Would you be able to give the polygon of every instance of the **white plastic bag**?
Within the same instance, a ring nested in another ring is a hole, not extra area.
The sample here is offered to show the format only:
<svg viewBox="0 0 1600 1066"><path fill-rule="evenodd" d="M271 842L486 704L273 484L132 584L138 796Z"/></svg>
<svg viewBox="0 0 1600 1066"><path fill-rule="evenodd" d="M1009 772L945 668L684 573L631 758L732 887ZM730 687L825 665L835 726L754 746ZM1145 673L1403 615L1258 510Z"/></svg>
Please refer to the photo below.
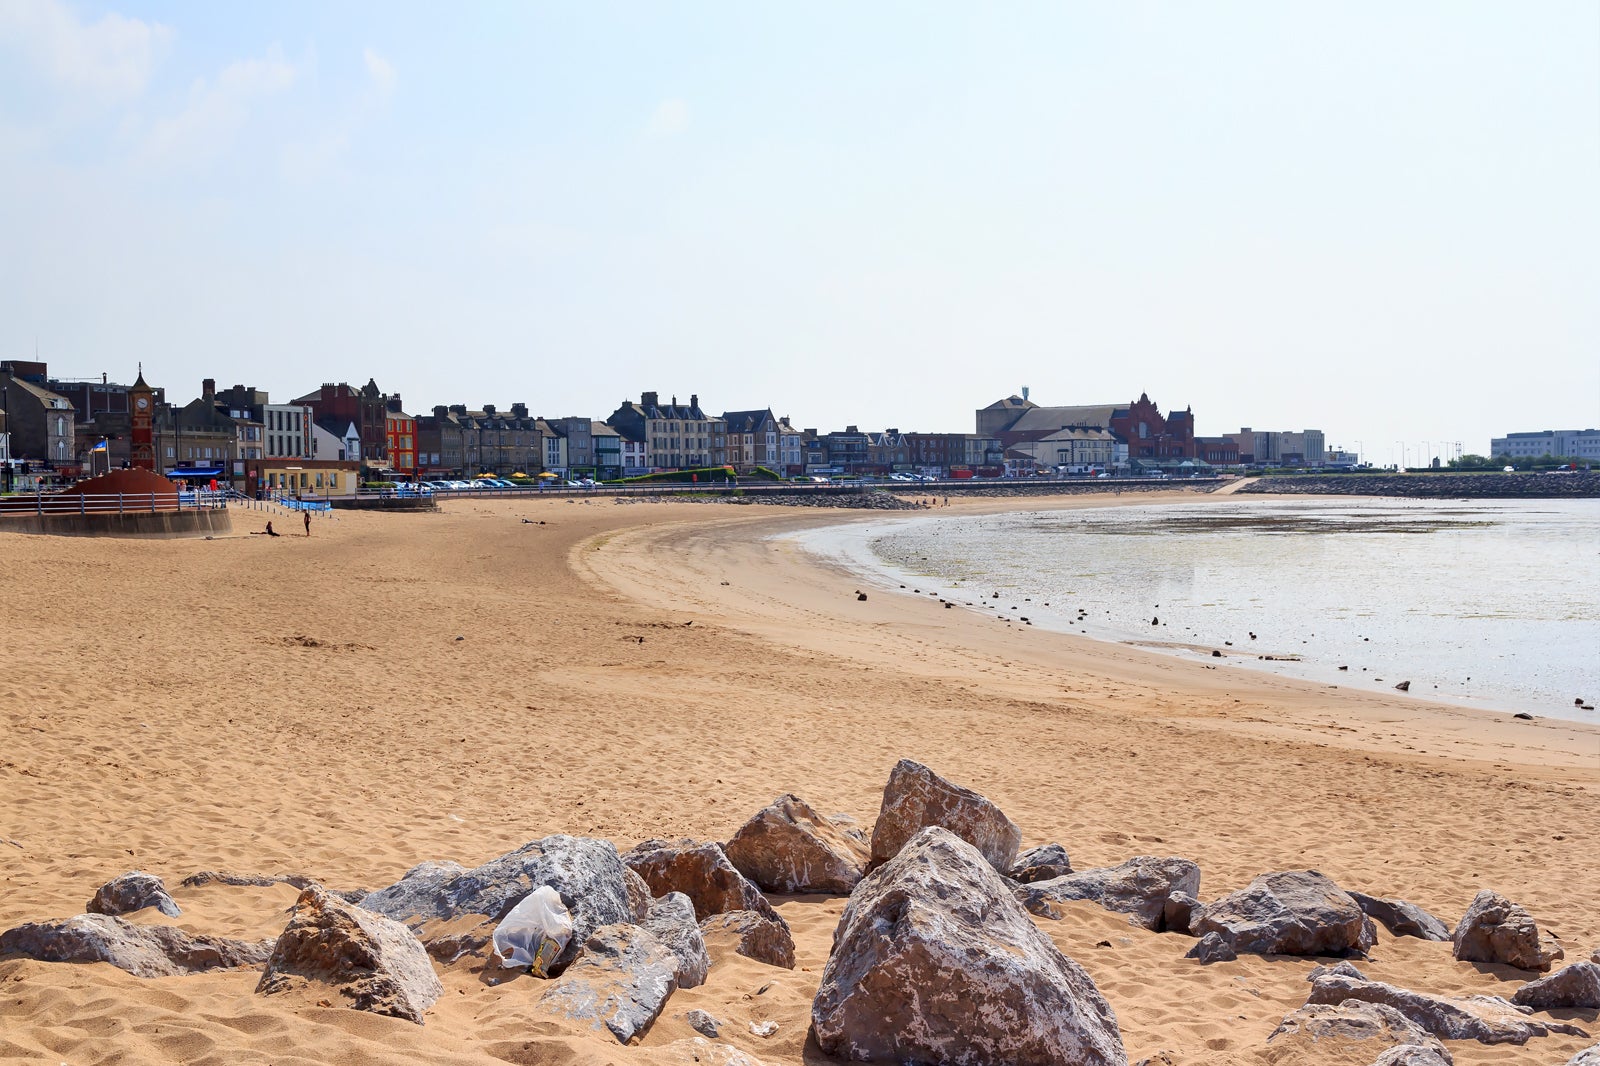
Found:
<svg viewBox="0 0 1600 1066"><path fill-rule="evenodd" d="M492 939L495 952L504 968L527 966L538 976L546 976L548 967L567 945L572 935L573 923L569 912L554 889L548 886L541 886L520 901L495 928Z"/></svg>

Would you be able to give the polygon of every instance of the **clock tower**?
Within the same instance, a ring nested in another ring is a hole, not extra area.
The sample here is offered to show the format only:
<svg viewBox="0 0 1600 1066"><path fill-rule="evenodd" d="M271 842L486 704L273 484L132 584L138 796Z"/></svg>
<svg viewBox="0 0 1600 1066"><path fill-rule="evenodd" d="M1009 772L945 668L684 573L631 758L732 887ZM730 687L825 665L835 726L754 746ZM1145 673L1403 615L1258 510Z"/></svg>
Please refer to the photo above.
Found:
<svg viewBox="0 0 1600 1066"><path fill-rule="evenodd" d="M153 391L143 378L141 365L139 376L130 390L131 437L130 442L131 466L136 469L143 469L156 472L156 460L153 436Z"/></svg>

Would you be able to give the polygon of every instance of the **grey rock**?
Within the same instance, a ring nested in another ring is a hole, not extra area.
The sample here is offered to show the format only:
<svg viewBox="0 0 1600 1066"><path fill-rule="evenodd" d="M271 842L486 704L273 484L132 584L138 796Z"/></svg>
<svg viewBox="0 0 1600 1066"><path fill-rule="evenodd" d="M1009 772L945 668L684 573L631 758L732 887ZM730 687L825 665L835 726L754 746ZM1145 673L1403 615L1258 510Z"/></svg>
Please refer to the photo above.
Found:
<svg viewBox="0 0 1600 1066"><path fill-rule="evenodd" d="M720 1034L720 1022L706 1011L694 1008L686 1013L685 1018L692 1029L706 1037L714 1039Z"/></svg>
<svg viewBox="0 0 1600 1066"><path fill-rule="evenodd" d="M1211 932L1200 938L1186 954L1185 958L1197 959L1202 965L1209 965L1217 962L1234 961L1238 956L1233 947L1217 933Z"/></svg>
<svg viewBox="0 0 1600 1066"><path fill-rule="evenodd" d="M359 905L420 930L430 922L451 922L450 935L459 953L482 951L495 926L526 894L545 884L555 889L574 921L573 938L552 964L552 973L569 964L591 932L603 925L632 922L637 901L630 897L624 866L611 841L555 834L531 843L471 870L450 862L427 862L414 867L397 883L362 898ZM482 915L483 921L464 931L457 920L466 915Z"/></svg>
<svg viewBox="0 0 1600 1066"><path fill-rule="evenodd" d="M1030 912L1045 917L1060 918L1062 913L1056 905L1067 900L1083 900L1093 902L1109 910L1130 914L1134 922L1152 931L1161 931L1168 899L1175 891L1193 897L1199 891L1200 869L1195 863L1182 858L1139 856L1113 867L1090 869L1020 887L1015 890L1016 897Z"/></svg>
<svg viewBox="0 0 1600 1066"><path fill-rule="evenodd" d="M678 958L646 929L626 923L597 928L586 940L576 961L545 989L538 1002L542 1009L570 1020L587 1023L592 1029L609 1031L622 1045L647 1032L677 986Z"/></svg>
<svg viewBox="0 0 1600 1066"><path fill-rule="evenodd" d="M1009 871L1014 868L1021 839L1020 829L985 797L969 789L951 783L919 763L902 758L892 770L884 791L880 813L872 834L871 866L876 868L894 857L902 847L923 829L930 826L940 826L978 849L997 871Z"/></svg>
<svg viewBox="0 0 1600 1066"><path fill-rule="evenodd" d="M1391 1049L1403 1047L1418 1047L1439 1050L1450 1061L1448 1053L1434 1036L1394 1008L1386 1005L1352 1000L1338 1004L1318 1003L1308 1004L1288 1014L1267 1040L1269 1047L1300 1050L1299 1059L1309 1062L1330 1059L1343 1050L1353 1059L1353 1043Z"/></svg>
<svg viewBox="0 0 1600 1066"><path fill-rule="evenodd" d="M1050 843L1020 852L1009 874L1013 880L1026 884L1053 879L1072 873L1069 855L1064 847L1058 843Z"/></svg>
<svg viewBox="0 0 1600 1066"><path fill-rule="evenodd" d="M1564 1066L1600 1066L1600 1043L1594 1046L1579 1052L1568 1061Z"/></svg>
<svg viewBox="0 0 1600 1066"><path fill-rule="evenodd" d="M710 966L710 961L704 939L697 923L692 903L683 893L672 892L654 901L644 925L678 960L679 964L676 976L678 988L694 988L704 983Z"/></svg>
<svg viewBox="0 0 1600 1066"><path fill-rule="evenodd" d="M1315 871L1286 871L1260 875L1246 888L1205 905L1190 929L1197 936L1216 931L1240 953L1331 956L1364 955L1376 941L1375 927L1352 898L1327 877Z"/></svg>
<svg viewBox="0 0 1600 1066"><path fill-rule="evenodd" d="M161 913L169 917L180 917L181 909L167 892L160 878L140 871L133 871L119 876L101 887L86 906L86 912L109 915L122 915L153 906Z"/></svg>
<svg viewBox="0 0 1600 1066"><path fill-rule="evenodd" d="M1451 930L1444 923L1421 908L1404 900L1376 897L1353 891L1349 894L1369 917L1381 924L1395 937L1408 936L1429 941L1442 942L1451 940Z"/></svg>
<svg viewBox="0 0 1600 1066"><path fill-rule="evenodd" d="M756 911L734 911L713 915L700 923L700 929L708 950L712 954L727 951L770 965L791 969L795 967L795 943L787 924Z"/></svg>
<svg viewBox="0 0 1600 1066"><path fill-rule="evenodd" d="M274 945L271 940L252 942L188 933L169 926L139 926L113 915L85 914L65 919L21 925L0 934L0 954L14 953L45 962L104 962L139 977L164 977L221 969L257 966L266 961Z"/></svg>
<svg viewBox="0 0 1600 1066"><path fill-rule="evenodd" d="M1551 938L1542 936L1533 919L1526 910L1497 893L1486 890L1479 892L1456 928L1452 937L1454 959L1461 961L1503 964L1527 970L1548 971L1555 960L1565 957L1561 947Z"/></svg>
<svg viewBox="0 0 1600 1066"><path fill-rule="evenodd" d="M1499 997L1473 996L1454 998L1436 997L1377 982L1356 980L1342 975L1328 974L1313 981L1308 1003L1339 1004L1352 1000L1391 1006L1434 1037L1443 1040L1474 1040L1487 1044L1523 1044L1529 1039L1555 1032L1584 1036L1583 1031L1567 1025L1542 1023L1526 1017L1530 1012Z"/></svg>
<svg viewBox="0 0 1600 1066"><path fill-rule="evenodd" d="M1169 894L1164 904L1161 919L1161 928L1165 931L1190 935L1194 918L1202 906L1195 896L1187 892L1177 891Z"/></svg>
<svg viewBox="0 0 1600 1066"><path fill-rule="evenodd" d="M1381 1054L1371 1066L1453 1066L1453 1057L1443 1045L1435 1043L1431 1045L1408 1044L1392 1047Z"/></svg>
<svg viewBox="0 0 1600 1066"><path fill-rule="evenodd" d="M1307 975L1306 980L1314 982L1317 978L1327 974L1339 975L1362 981L1367 980L1366 976L1357 968L1348 961L1341 961L1332 965L1318 965L1313 967Z"/></svg>
<svg viewBox="0 0 1600 1066"><path fill-rule="evenodd" d="M1512 996L1512 1003L1545 1011L1556 1009L1600 1009L1600 963L1586 961L1573 964L1551 974L1523 985Z"/></svg>
<svg viewBox="0 0 1600 1066"><path fill-rule="evenodd" d="M423 1024L425 1012L443 993L443 987L420 941L404 924L348 903L315 885L302 891L289 922L279 937L256 991L269 996L312 984L332 986L353 1008Z"/></svg>
<svg viewBox="0 0 1600 1066"><path fill-rule="evenodd" d="M819 893L848 894L864 875L871 851L854 836L794 795L783 795L750 819L724 848L727 858L740 872L765 891L784 893Z"/></svg>
<svg viewBox="0 0 1600 1066"><path fill-rule="evenodd" d="M776 921L782 921L758 887L743 875L729 860L718 843L681 839L676 841L648 840L640 843L622 857L626 865L642 878L653 894L659 896L674 891L684 893L692 901L698 919L702 920L714 914L740 910L754 910Z"/></svg>
<svg viewBox="0 0 1600 1066"><path fill-rule="evenodd" d="M987 856L951 831L935 826L925 828L856 888L834 934L834 945L812 1007L813 1032L824 1055L856 1060L961 1064L1008 1063L1018 1066L1125 1066L1127 1059L1113 1011L1084 970L1061 953L1019 906Z"/></svg>

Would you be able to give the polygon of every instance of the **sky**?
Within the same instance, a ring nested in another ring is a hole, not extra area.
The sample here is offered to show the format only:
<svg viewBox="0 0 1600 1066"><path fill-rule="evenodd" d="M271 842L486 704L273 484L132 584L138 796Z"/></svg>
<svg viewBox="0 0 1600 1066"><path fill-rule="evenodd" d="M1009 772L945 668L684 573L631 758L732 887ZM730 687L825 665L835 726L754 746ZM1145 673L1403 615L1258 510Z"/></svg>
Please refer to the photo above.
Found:
<svg viewBox="0 0 1600 1066"><path fill-rule="evenodd" d="M376 382L416 413L454 402L602 418L643 391L700 399L713 412L769 407L801 427L973 432L975 410L1026 386L1040 405L1122 403L1146 394L1164 410L1192 408L1199 433L1314 428L1373 463L1487 451L1490 437L1514 431L1600 427L1600 5L1591 0L1290 3L604 3L217 3L0 0L0 358L44 359L57 377L146 378L180 400L198 394L201 378L260 387L282 402L328 381Z"/></svg>

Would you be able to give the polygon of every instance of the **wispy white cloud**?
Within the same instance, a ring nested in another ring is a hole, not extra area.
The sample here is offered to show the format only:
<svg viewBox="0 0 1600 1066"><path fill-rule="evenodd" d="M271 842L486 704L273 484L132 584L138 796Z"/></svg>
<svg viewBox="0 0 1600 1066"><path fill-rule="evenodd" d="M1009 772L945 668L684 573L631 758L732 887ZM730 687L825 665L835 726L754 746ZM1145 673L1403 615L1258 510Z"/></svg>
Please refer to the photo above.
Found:
<svg viewBox="0 0 1600 1066"><path fill-rule="evenodd" d="M393 91L396 81L396 71L391 63L369 47L363 50L364 61L369 78L380 93L386 96Z"/></svg>
<svg viewBox="0 0 1600 1066"><path fill-rule="evenodd" d="M657 106L647 128L648 136L658 138L676 136L686 131L690 125L691 117L689 106L684 100L676 98L662 100Z"/></svg>
<svg viewBox="0 0 1600 1066"><path fill-rule="evenodd" d="M92 23L84 21L71 7L59 0L3 0L0 4L0 44L9 44L54 82L65 87L114 97L138 95L145 89L153 70L169 48L174 32L167 26L109 12Z"/></svg>
<svg viewBox="0 0 1600 1066"><path fill-rule="evenodd" d="M180 166L204 163L226 147L233 133L247 121L252 106L261 99L292 87L299 72L274 47L262 58L237 61L224 68L212 84L198 78L191 86L186 105L180 113L155 121L139 152L140 162L157 166Z"/></svg>

